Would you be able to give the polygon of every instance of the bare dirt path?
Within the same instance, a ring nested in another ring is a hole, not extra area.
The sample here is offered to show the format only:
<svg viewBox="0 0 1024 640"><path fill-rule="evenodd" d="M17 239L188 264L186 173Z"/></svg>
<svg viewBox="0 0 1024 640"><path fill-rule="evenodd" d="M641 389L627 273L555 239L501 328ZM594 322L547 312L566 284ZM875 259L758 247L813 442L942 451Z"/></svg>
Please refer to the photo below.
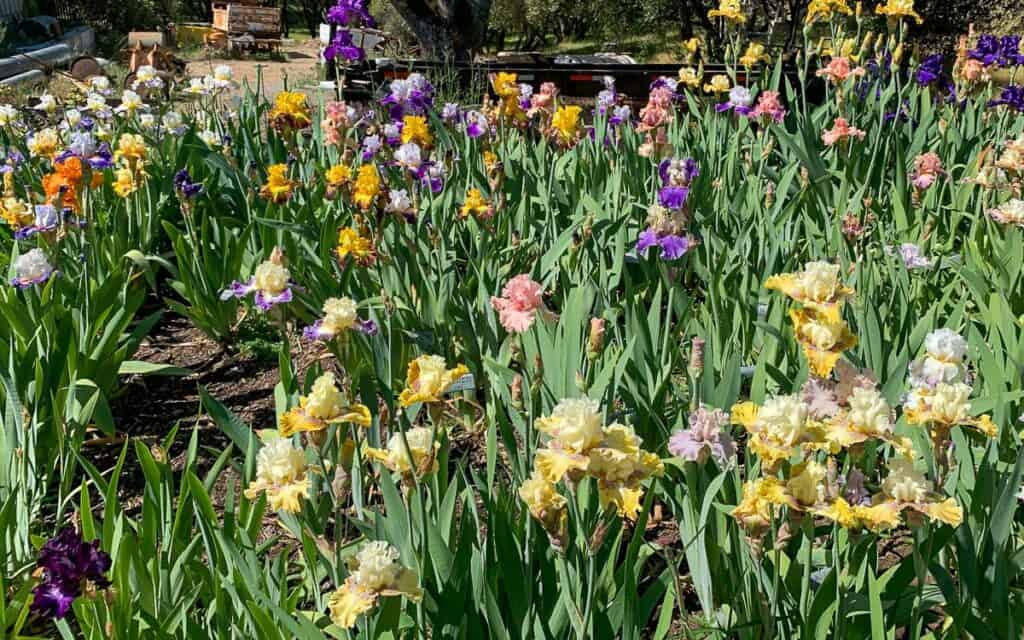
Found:
<svg viewBox="0 0 1024 640"><path fill-rule="evenodd" d="M262 80L261 93L270 98L287 87L293 90L308 90L319 81L321 72L318 64L319 50L319 42L315 39L287 40L281 46L280 55L272 58L266 54L252 54L240 58L228 57L224 51L213 51L208 55L200 55L188 63L187 72L189 76L210 74L216 66L226 64L232 68L236 79L242 87L246 84L255 91L258 77Z"/></svg>

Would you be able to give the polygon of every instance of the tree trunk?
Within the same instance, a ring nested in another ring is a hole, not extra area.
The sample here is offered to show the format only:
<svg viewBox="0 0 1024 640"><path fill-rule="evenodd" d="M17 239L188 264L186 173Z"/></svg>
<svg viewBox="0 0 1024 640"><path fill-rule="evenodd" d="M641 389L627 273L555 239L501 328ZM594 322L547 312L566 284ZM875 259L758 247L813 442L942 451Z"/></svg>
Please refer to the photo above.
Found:
<svg viewBox="0 0 1024 640"><path fill-rule="evenodd" d="M418 41L425 57L431 59L468 61L483 44L492 0L437 0L433 3L426 0L390 0L393 7L410 28Z"/></svg>

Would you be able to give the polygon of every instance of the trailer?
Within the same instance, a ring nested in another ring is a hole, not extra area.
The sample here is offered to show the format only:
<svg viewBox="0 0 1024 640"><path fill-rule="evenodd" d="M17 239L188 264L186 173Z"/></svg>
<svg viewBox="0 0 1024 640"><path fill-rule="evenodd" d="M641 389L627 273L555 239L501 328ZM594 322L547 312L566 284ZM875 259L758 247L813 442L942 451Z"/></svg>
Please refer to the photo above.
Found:
<svg viewBox="0 0 1024 640"><path fill-rule="evenodd" d="M614 59L607 53L607 61L600 61L598 56L565 60L558 56L529 53L506 56L471 62L445 62L416 59L379 58L366 60L345 70L345 95L355 98L368 99L379 97L383 87L392 80L408 77L412 73L421 73L429 78L454 77L463 88L491 91L489 79L496 73L515 73L519 81L537 86L546 82L555 83L563 95L582 98L593 98L604 88L606 79L613 79L617 91L634 99L645 99L652 83L660 77L677 77L681 64L637 64ZM735 80L739 84L755 83L762 75L761 70L737 70ZM704 64L703 69L705 77L728 72L723 64ZM796 66L783 66L783 72L795 85L797 78ZM332 65L327 68L327 80L336 80L337 75ZM820 83L812 83L808 94L821 90Z"/></svg>

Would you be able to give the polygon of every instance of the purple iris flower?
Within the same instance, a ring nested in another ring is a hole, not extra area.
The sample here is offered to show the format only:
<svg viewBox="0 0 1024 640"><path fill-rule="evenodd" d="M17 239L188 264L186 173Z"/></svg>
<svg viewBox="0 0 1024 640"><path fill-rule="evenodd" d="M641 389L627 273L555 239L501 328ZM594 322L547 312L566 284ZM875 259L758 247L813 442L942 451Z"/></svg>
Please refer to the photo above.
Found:
<svg viewBox="0 0 1024 640"><path fill-rule="evenodd" d="M988 102L988 106L992 107L1003 105L1007 106L1019 112L1024 112L1024 85L1011 85L1004 87L999 98Z"/></svg>
<svg viewBox="0 0 1024 640"><path fill-rule="evenodd" d="M63 618L70 610L74 599L82 593L83 583L88 581L101 588L108 586L109 582L105 575L111 566L110 556L100 549L98 540L87 542L72 528L66 528L42 547L37 563L43 570L43 580L33 591L32 609L42 615L53 618Z"/></svg>
<svg viewBox="0 0 1024 640"><path fill-rule="evenodd" d="M365 0L337 0L334 6L329 9L326 16L328 23L343 26L356 26L363 25L371 27L375 26L375 21L370 14Z"/></svg>
<svg viewBox="0 0 1024 640"><path fill-rule="evenodd" d="M659 165L658 170L663 186L668 186L672 185L681 186L689 185L700 173L698 163L692 158L687 158L683 160L676 158L666 158Z"/></svg>
<svg viewBox="0 0 1024 640"><path fill-rule="evenodd" d="M682 257L689 250L690 240L685 236L671 234L659 235L653 228L649 228L639 234L636 249L638 253L644 253L652 247L656 246L661 249L660 257L664 260L676 260Z"/></svg>
<svg viewBox="0 0 1024 640"><path fill-rule="evenodd" d="M1013 66L1024 65L1024 54L1022 54L1020 49L1021 43L1021 36L1017 35L1005 35L1000 40L1000 47L1001 61L1003 65L1008 67Z"/></svg>
<svg viewBox="0 0 1024 640"><path fill-rule="evenodd" d="M429 188L431 192L437 194L443 190L445 175L444 165L430 161L423 163L415 175L421 184Z"/></svg>
<svg viewBox="0 0 1024 640"><path fill-rule="evenodd" d="M351 32L345 29L338 29L330 44L324 50L323 55L326 60L331 61L341 59L349 62L361 60L365 57L364 50L354 44Z"/></svg>
<svg viewBox="0 0 1024 640"><path fill-rule="evenodd" d="M477 138L485 134L488 129L488 124L485 116L480 111L470 111L465 114L466 135L471 138Z"/></svg>
<svg viewBox="0 0 1024 640"><path fill-rule="evenodd" d="M987 66L993 64L999 60L999 42L997 37L993 35L987 34L979 36L976 48L968 52L968 57L980 61Z"/></svg>
<svg viewBox="0 0 1024 640"><path fill-rule="evenodd" d="M1014 35L1009 35L998 38L993 35L987 34L979 36L976 48L969 51L967 56L972 59L981 61L985 66L994 65L1009 67L1024 64L1024 55L1020 51L1020 36Z"/></svg>
<svg viewBox="0 0 1024 640"><path fill-rule="evenodd" d="M86 159L93 170L104 170L114 166L113 155L107 142L102 142L94 153Z"/></svg>
<svg viewBox="0 0 1024 640"><path fill-rule="evenodd" d="M186 198L191 199L200 193L203 189L203 185L192 180L187 168L183 168L174 175L174 183L176 190Z"/></svg>
<svg viewBox="0 0 1024 640"><path fill-rule="evenodd" d="M926 57L917 70L915 74L915 79L920 86L927 86L939 80L943 75L943 64L944 58L942 54L934 54Z"/></svg>
<svg viewBox="0 0 1024 640"><path fill-rule="evenodd" d="M677 80L664 76L659 76L650 84L649 89L651 91L658 88L667 87L674 93L678 85Z"/></svg>
<svg viewBox="0 0 1024 640"><path fill-rule="evenodd" d="M946 99L951 102L956 99L956 88L954 83L944 67L944 58L942 54L932 54L925 59L914 73L914 78L920 87L933 86L938 88L941 93L945 94Z"/></svg>
<svg viewBox="0 0 1024 640"><path fill-rule="evenodd" d="M65 617L70 610L75 599L81 589L73 589L59 582L44 582L33 588L33 600L31 609L46 617L57 619Z"/></svg>
<svg viewBox="0 0 1024 640"><path fill-rule="evenodd" d="M433 104L434 88L421 73L411 73L408 77L393 80L389 85L390 93L380 102L384 105L388 106L390 118L394 120L400 120L405 114L424 115Z"/></svg>
<svg viewBox="0 0 1024 640"><path fill-rule="evenodd" d="M686 201L689 190L687 187L677 186L666 186L659 190L659 201L661 205L669 209L677 210L682 208Z"/></svg>

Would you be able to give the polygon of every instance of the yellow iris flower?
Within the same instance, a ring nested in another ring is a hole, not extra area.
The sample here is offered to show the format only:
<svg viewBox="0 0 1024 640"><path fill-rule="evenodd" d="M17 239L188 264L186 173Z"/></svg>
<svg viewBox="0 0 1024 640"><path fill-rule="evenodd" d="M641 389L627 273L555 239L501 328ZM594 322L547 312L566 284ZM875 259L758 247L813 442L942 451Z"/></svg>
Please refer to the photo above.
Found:
<svg viewBox="0 0 1024 640"><path fill-rule="evenodd" d="M883 15L892 20L907 18L913 18L917 24L923 24L923 18L914 10L914 0L887 0L887 3L876 6L876 14Z"/></svg>
<svg viewBox="0 0 1024 640"><path fill-rule="evenodd" d="M816 375L823 378L829 376L843 351L857 346L858 340L843 320L831 320L812 310L806 309L791 309L789 313L796 336L808 360L811 371Z"/></svg>
<svg viewBox="0 0 1024 640"><path fill-rule="evenodd" d="M295 92L283 91L276 96L273 108L269 116L271 121L280 127L286 127L296 129L302 129L311 125L312 121L309 107L305 94Z"/></svg>
<svg viewBox="0 0 1024 640"><path fill-rule="evenodd" d="M770 62L771 58L767 55L763 44L750 42L745 52L739 59L740 64L747 68L755 67L760 62Z"/></svg>
<svg viewBox="0 0 1024 640"><path fill-rule="evenodd" d="M562 144L569 145L577 138L580 130L580 117L582 110L580 106L573 105L559 107L552 118L551 124L552 128L558 135L558 139Z"/></svg>
<svg viewBox="0 0 1024 640"><path fill-rule="evenodd" d="M479 189L472 188L467 191L467 194L463 204L459 211L460 215L464 218L471 216L479 218L489 218L493 212L490 202L484 197Z"/></svg>
<svg viewBox="0 0 1024 640"><path fill-rule="evenodd" d="M325 373L314 382L309 395L300 397L300 404L282 415L278 425L281 437L288 437L300 432L313 432L325 430L330 424L349 423L368 428L372 422L370 411L364 404L350 404L335 384L335 379L332 373Z"/></svg>
<svg viewBox="0 0 1024 640"><path fill-rule="evenodd" d="M431 134L425 117L421 116L416 116L408 115L403 118L403 124L401 132L401 139L402 143L414 142L422 147L427 147L431 146L433 139Z"/></svg>
<svg viewBox="0 0 1024 640"><path fill-rule="evenodd" d="M360 616L373 610L381 597L405 596L415 603L421 600L423 593L418 584L419 580L416 571L401 565L399 552L384 541L373 541L364 545L361 550L347 561L350 575L342 585L328 597L328 605L332 622L343 629L352 629Z"/></svg>
<svg viewBox="0 0 1024 640"><path fill-rule="evenodd" d="M304 451L293 447L289 439L279 438L266 443L257 454L256 465L256 476L244 492L245 496L251 500L262 493L266 495L270 507L275 510L296 513L302 510L300 498L308 497L309 482L306 476L307 466Z"/></svg>
<svg viewBox="0 0 1024 640"><path fill-rule="evenodd" d="M844 286L839 279L839 265L826 262L809 262L801 272L779 274L769 277L765 283L765 289L776 290L807 307L821 314L827 322L838 322L840 318L840 305L847 298L853 294L853 290Z"/></svg>
<svg viewBox="0 0 1024 640"><path fill-rule="evenodd" d="M737 24L742 24L746 22L746 17L742 12L740 0L720 0L718 8L710 10L707 15L709 19L721 18L727 22Z"/></svg>
<svg viewBox="0 0 1024 640"><path fill-rule="evenodd" d="M268 172L267 181L260 189L260 196L265 199L276 204L284 204L291 196L295 183L287 177L287 172L288 168L286 164L276 164L268 167Z"/></svg>
<svg viewBox="0 0 1024 640"><path fill-rule="evenodd" d="M339 259L343 261L351 256L357 263L365 264L372 260L374 255L374 250L373 245L370 239L363 236L357 229L345 227L339 231L338 242L336 250Z"/></svg>
<svg viewBox="0 0 1024 640"><path fill-rule="evenodd" d="M351 169L346 165L339 165L330 166L325 175L325 180L328 186L336 188L348 183L351 179Z"/></svg>
<svg viewBox="0 0 1024 640"><path fill-rule="evenodd" d="M381 185L381 180L375 165L371 164L365 164L359 167L353 197L354 203L362 209L365 210L369 208L380 193Z"/></svg>
<svg viewBox="0 0 1024 640"><path fill-rule="evenodd" d="M462 363L451 369L447 369L444 357L436 355L422 355L408 364L406 387L399 395L399 402L404 408L419 402L429 403L441 401L441 397L456 380L469 373L468 368Z"/></svg>
<svg viewBox="0 0 1024 640"><path fill-rule="evenodd" d="M852 15L853 11L848 5L846 0L812 0L808 7L805 22L811 24L820 19L826 21L832 20L834 14Z"/></svg>

